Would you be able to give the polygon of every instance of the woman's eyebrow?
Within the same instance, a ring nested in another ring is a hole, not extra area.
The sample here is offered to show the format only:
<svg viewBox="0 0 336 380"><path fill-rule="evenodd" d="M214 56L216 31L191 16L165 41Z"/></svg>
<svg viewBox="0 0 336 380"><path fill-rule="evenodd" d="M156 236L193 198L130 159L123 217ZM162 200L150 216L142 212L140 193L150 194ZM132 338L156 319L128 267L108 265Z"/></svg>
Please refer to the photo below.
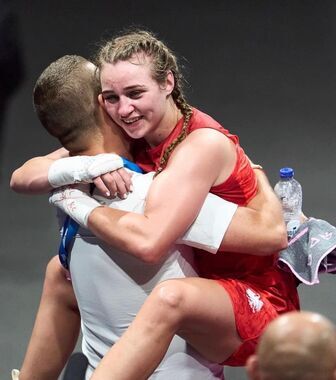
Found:
<svg viewBox="0 0 336 380"><path fill-rule="evenodd" d="M128 91L136 89L144 89L147 87L144 85L140 85L140 84L138 85L134 85L128 86L124 88L124 91ZM116 93L113 91L115 90L110 89L102 91L102 94L112 94Z"/></svg>

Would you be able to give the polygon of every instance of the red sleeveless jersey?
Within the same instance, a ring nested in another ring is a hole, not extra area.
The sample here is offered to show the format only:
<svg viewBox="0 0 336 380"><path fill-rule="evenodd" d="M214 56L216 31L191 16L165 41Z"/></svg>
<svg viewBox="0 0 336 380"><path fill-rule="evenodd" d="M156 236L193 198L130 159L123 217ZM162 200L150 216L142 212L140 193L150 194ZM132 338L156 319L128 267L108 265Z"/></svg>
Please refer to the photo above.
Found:
<svg viewBox="0 0 336 380"><path fill-rule="evenodd" d="M276 265L277 253L267 256L261 256L239 253L223 252L219 252L215 255L199 250L195 250L196 254L196 261L199 273L201 277L216 279L226 278L239 279L255 283L258 287L270 290L274 289L269 296L279 307L279 312L285 311L286 307L283 297L294 290L292 281L289 281L288 286L283 280L283 275ZM193 113L189 125L188 134L199 128L209 128L214 129L227 136L236 145L237 161L232 173L225 182L210 189L210 192L224 199L235 203L241 206L245 205L256 195L257 189L257 181L254 172L249 163L248 159L243 150L240 146L238 137L232 134L209 116L194 108ZM183 119L181 119L167 138L158 146L151 148L143 143L137 143L138 155L135 151L136 163L145 171L156 171L159 165L160 159L165 150L174 139L180 134L183 124Z"/></svg>

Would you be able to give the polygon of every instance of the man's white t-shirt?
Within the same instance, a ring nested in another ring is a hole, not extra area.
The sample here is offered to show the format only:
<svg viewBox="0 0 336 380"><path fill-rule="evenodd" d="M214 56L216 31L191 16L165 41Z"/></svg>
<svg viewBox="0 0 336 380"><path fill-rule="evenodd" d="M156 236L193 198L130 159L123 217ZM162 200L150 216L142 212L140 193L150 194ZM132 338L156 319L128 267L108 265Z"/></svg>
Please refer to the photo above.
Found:
<svg viewBox="0 0 336 380"><path fill-rule="evenodd" d="M109 349L125 331L133 320L142 305L156 284L167 279L197 276L194 267L192 248L186 245L176 244L169 251L165 259L162 263L154 265L147 264L136 258L126 253L109 246L94 236L90 231L80 228L72 249L69 262L72 282L82 319L82 349L89 361L86 379L90 378L92 372ZM180 337L175 336L162 362L149 379L166 380L174 378L181 380L194 379L223 379L223 366L209 362L202 357ZM180 242L203 248L207 246L209 251L215 253L234 214L237 206L219 205L218 200L211 198L206 207L202 208L200 215ZM132 179L134 189L125 200L108 200L96 195L97 200L114 208L140 213L144 210L147 192L153 177L153 172L145 175L135 174Z"/></svg>

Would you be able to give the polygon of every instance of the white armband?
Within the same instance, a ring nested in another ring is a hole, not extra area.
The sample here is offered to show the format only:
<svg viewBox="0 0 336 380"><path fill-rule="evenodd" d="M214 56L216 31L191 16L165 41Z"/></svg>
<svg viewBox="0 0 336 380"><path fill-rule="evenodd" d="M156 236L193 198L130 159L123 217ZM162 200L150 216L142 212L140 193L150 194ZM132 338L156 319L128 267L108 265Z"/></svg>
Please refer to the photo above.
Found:
<svg viewBox="0 0 336 380"><path fill-rule="evenodd" d="M179 244L184 244L207 251L211 253L215 254L220 246L229 225L238 207L236 204L227 201L213 194L209 193L196 219L184 235L176 242Z"/></svg>
<svg viewBox="0 0 336 380"><path fill-rule="evenodd" d="M94 156L78 156L62 158L57 160L51 164L48 173L48 181L53 188L81 182L86 183L90 183L95 178L99 176L123 167L123 161L121 157L113 153L101 154Z"/></svg>

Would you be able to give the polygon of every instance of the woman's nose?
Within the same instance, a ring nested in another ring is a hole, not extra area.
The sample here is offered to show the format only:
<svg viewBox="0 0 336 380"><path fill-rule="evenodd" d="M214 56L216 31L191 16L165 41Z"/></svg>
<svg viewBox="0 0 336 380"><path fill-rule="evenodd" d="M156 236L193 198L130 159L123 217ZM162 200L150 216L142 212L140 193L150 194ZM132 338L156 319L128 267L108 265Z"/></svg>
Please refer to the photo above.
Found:
<svg viewBox="0 0 336 380"><path fill-rule="evenodd" d="M130 99L126 98L121 98L119 102L119 106L118 111L120 117L126 117L130 115L133 112L134 108Z"/></svg>

